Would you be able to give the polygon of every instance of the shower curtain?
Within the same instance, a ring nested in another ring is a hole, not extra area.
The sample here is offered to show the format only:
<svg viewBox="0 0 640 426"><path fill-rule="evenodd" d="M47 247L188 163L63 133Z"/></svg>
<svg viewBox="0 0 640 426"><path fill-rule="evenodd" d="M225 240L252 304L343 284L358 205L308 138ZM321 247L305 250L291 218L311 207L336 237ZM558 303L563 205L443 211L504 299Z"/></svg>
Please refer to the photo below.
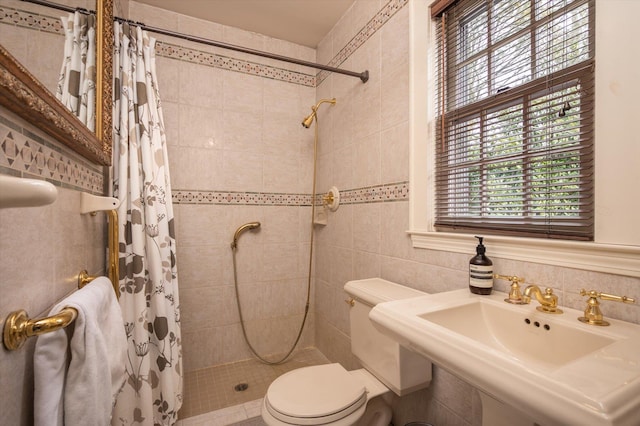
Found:
<svg viewBox="0 0 640 426"><path fill-rule="evenodd" d="M96 63L95 26L95 16L87 15L76 12L60 18L65 32L64 57L56 89L56 97L92 131L95 131L95 97Z"/></svg>
<svg viewBox="0 0 640 426"><path fill-rule="evenodd" d="M182 373L180 319L175 249L174 220L163 117L158 94L154 51L155 39L139 28L116 22L114 26L115 38L114 63L114 130L113 161L114 195L122 201L118 210L119 222L119 256L121 303L128 341L127 379L123 390L118 397L111 425L172 425L182 404Z"/></svg>

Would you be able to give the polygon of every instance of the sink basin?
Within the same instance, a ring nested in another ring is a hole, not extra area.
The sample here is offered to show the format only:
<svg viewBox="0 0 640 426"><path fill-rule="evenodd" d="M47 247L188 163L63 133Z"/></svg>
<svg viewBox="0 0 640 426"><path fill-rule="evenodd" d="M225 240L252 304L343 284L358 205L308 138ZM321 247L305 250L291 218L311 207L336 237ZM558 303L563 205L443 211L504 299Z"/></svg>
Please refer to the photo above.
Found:
<svg viewBox="0 0 640 426"><path fill-rule="evenodd" d="M534 318L512 309L506 304L487 303L480 300L476 300L456 306L419 315L419 317L494 349L530 365L534 364L540 368L551 370L615 342L613 338L568 326L561 323L551 323L548 318L538 315Z"/></svg>
<svg viewBox="0 0 640 426"><path fill-rule="evenodd" d="M490 296L473 295L465 289L378 304L369 315L379 330L473 385L486 395L529 419L529 424L551 425L630 426L640 424L640 325L613 320L610 327L591 326L576 320L583 312L563 307L564 313L557 315L538 312L535 301L528 305L512 305L504 302L505 294L496 292ZM483 397L484 424L498 424L496 418L505 413L501 408L488 423L485 402ZM504 424L515 424L510 417Z"/></svg>

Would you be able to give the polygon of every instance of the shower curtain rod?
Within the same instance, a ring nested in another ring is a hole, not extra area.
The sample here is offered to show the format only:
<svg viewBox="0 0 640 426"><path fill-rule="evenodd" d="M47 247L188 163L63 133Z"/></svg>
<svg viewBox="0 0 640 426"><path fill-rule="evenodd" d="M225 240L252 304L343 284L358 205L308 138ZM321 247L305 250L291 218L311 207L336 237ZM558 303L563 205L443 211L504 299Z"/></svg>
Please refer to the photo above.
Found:
<svg viewBox="0 0 640 426"><path fill-rule="evenodd" d="M20 0L22 1L52 8L72 13L76 11L80 12L84 14L94 14L95 16L95 11L90 11L86 9L78 7L73 7L55 3L45 0Z"/></svg>
<svg viewBox="0 0 640 426"><path fill-rule="evenodd" d="M369 77L368 69L360 73L337 68L321 64L306 61L253 49L199 37L158 28L146 25L142 23L128 20L115 16L115 20L137 26L145 30L159 34L165 35L203 44L253 55L295 64L323 70L355 77L359 78L364 83L368 82Z"/></svg>
<svg viewBox="0 0 640 426"><path fill-rule="evenodd" d="M120 22L137 26L145 30L155 33L182 39L207 45L249 54L276 60L341 74L359 78L364 83L368 82L369 77L368 69L360 73L302 60L253 49L217 41L149 26L143 23L133 21L117 17L113 19ZM79 11L85 13L96 13L85 9L70 7L58 4L45 0L21 0L23 1L50 7L70 12Z"/></svg>

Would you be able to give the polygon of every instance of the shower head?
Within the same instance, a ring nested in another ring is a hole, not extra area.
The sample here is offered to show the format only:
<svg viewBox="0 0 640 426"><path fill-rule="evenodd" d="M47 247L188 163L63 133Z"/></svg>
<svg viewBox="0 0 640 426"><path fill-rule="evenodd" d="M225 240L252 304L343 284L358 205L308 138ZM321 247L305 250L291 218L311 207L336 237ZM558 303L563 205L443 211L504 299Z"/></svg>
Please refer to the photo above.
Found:
<svg viewBox="0 0 640 426"><path fill-rule="evenodd" d="M316 114L315 111L309 115L307 117L306 116L302 122L302 126L306 128L309 128L313 122L314 118Z"/></svg>
<svg viewBox="0 0 640 426"><path fill-rule="evenodd" d="M317 110L322 103L329 103L333 105L337 104L336 103L336 98L331 98L333 99L323 99L319 101L316 105L311 107L312 111L312 113L303 119L302 123L301 123L303 127L308 128L310 127L313 122L314 118L316 118L316 116Z"/></svg>
<svg viewBox="0 0 640 426"><path fill-rule="evenodd" d="M231 248L234 249L237 247L237 241L240 235L244 232L248 230L253 230L260 227L261 226L260 222L254 221L256 222L250 222L242 225L236 230L234 234L233 241L231 244Z"/></svg>

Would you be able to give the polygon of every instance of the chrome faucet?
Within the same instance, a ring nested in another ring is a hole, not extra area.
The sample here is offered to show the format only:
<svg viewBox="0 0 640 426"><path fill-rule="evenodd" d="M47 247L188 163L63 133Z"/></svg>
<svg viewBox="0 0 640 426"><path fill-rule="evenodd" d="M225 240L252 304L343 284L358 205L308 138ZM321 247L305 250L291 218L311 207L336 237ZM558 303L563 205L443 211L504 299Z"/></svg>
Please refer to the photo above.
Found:
<svg viewBox="0 0 640 426"><path fill-rule="evenodd" d="M537 285L528 285L526 288L522 297L523 303L530 303L532 293L540 304L536 309L544 313L561 314L563 311L557 307L558 303L558 299L557 295L553 294L553 289L546 287L544 295Z"/></svg>

